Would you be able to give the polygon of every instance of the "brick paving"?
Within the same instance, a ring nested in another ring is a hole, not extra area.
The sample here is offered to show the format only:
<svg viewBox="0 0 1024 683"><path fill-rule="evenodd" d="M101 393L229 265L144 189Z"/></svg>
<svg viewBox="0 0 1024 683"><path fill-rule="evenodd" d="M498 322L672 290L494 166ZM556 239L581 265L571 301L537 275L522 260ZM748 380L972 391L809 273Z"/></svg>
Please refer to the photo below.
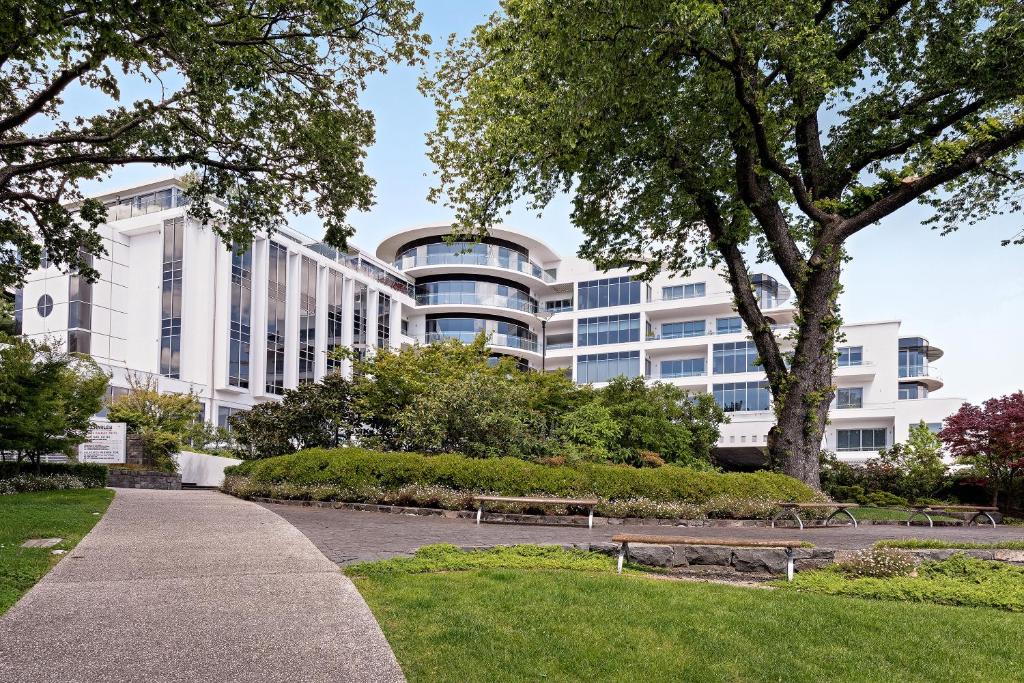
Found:
<svg viewBox="0 0 1024 683"><path fill-rule="evenodd" d="M410 554L421 546L437 543L450 543L462 546L529 543L542 544L584 544L606 542L616 533L635 533L707 537L804 539L822 548L855 549L867 547L881 539L920 538L982 542L1024 540L1024 529L1017 527L941 527L862 525L857 529L850 527L809 528L802 531L793 528L621 526L596 523L594 528L485 523L478 526L471 520L273 504L262 505L282 517L305 535L333 562L342 565L356 561L381 559Z"/></svg>

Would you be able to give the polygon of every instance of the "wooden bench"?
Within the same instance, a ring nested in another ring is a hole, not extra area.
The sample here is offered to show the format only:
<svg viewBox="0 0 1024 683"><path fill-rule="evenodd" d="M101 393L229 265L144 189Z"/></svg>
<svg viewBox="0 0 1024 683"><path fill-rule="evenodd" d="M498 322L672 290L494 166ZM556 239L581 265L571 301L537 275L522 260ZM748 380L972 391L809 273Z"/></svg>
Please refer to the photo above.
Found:
<svg viewBox="0 0 1024 683"><path fill-rule="evenodd" d="M968 526L976 522L980 518L985 517L994 529L997 525L995 520L990 513L998 511L998 507L992 506L946 505L913 505L906 510L911 513L907 520L907 525L910 526L913 519L918 516L922 516L927 520L930 527L934 526L931 515L952 512L974 512L970 518L966 519L964 525Z"/></svg>
<svg viewBox="0 0 1024 683"><path fill-rule="evenodd" d="M617 565L618 574L622 572L624 561L628 561L628 547L630 543L637 543L667 545L704 545L752 548L785 549L787 557L787 579L792 582L794 571L794 548L807 546L807 542L790 539L764 539L708 538L665 535L620 534L613 536L612 541L621 544Z"/></svg>
<svg viewBox="0 0 1024 683"><path fill-rule="evenodd" d="M849 511L849 509L862 507L858 504L854 503L804 503L782 502L777 504L780 508L779 512L774 515L771 520L771 527L774 528L777 520L787 513L797 521L801 530L805 528L799 513L800 510L811 509L818 509L835 508L835 511L830 514L825 520L825 527L836 515L844 514L850 518L855 528L859 526L856 519Z"/></svg>
<svg viewBox="0 0 1024 683"><path fill-rule="evenodd" d="M485 496L473 496L473 500L478 503L478 508L476 520L477 525L481 523L485 504L489 502L516 503L536 505L561 505L585 507L589 508L588 529L593 527L594 508L600 501L596 499L574 499L562 498L528 497Z"/></svg>

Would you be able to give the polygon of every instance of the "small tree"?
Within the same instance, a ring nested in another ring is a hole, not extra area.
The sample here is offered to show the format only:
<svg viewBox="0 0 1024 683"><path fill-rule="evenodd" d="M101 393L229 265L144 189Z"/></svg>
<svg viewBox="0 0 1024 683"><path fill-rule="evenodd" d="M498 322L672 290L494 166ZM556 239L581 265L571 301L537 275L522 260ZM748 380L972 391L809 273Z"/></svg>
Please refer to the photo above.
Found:
<svg viewBox="0 0 1024 683"><path fill-rule="evenodd" d="M1020 391L1006 396L988 399L980 407L966 402L955 414L946 420L944 428L938 436L959 462L970 466L986 477L994 505L999 505L1001 492L1011 496L1016 475L1024 469L1024 392Z"/></svg>
<svg viewBox="0 0 1024 683"><path fill-rule="evenodd" d="M938 491L941 486L947 469L942 457L942 443L922 420L919 424L912 426L906 443L896 444L879 452L879 457L868 462L866 477L871 479L873 473L887 473L877 477L875 488L892 492L912 500L929 497Z"/></svg>
<svg viewBox="0 0 1024 683"><path fill-rule="evenodd" d="M38 466L42 455L60 453L73 457L75 447L85 441L91 418L101 409L109 378L92 359L62 352L47 345L10 338L0 346L0 451L17 453L18 459L27 458Z"/></svg>
<svg viewBox="0 0 1024 683"><path fill-rule="evenodd" d="M193 393L182 394L160 393L156 378L142 378L133 374L129 379L129 391L111 404L107 416L110 421L126 423L128 434L135 434L141 437L145 454L157 468L173 471L176 467L171 456L180 450L182 442L194 428L200 417L202 408L198 397Z"/></svg>

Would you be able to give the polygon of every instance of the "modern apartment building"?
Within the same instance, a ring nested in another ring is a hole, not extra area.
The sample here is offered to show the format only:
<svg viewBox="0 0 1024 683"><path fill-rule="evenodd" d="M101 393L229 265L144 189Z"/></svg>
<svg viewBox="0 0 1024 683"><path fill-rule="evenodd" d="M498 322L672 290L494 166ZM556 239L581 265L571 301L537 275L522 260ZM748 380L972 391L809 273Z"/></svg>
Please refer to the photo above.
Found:
<svg viewBox="0 0 1024 683"><path fill-rule="evenodd" d="M102 278L92 285L49 266L31 274L19 298L21 323L27 336L59 338L74 350L88 352L113 373L116 393L132 371L157 376L162 391L196 391L209 419L224 425L229 415L280 395L284 389L348 367L327 357L333 347L354 347L358 353L449 338L470 341L484 331L494 354L515 357L523 368L566 372L578 383L602 384L618 374L672 383L692 391L711 393L730 416L719 443L720 458L740 465L763 461L766 435L773 421L766 378L754 361L758 354L733 306L729 284L711 268L680 278L663 275L648 283L634 279L628 271L599 271L588 261L560 256L538 240L507 229L495 229L481 243L446 243L447 224L408 229L383 240L373 256L354 249L345 253L289 230L257 239L248 250L226 248L212 231L187 219L180 182L170 179L99 196L110 208L103 234L108 254L95 265ZM837 396L824 444L848 461L864 461L880 448L905 439L910 425L923 420L936 428L962 401L930 395L943 385L930 363L943 354L923 337L901 334L899 320L847 325L836 372ZM765 273L753 276L758 301L784 338L793 321L790 289Z"/></svg>

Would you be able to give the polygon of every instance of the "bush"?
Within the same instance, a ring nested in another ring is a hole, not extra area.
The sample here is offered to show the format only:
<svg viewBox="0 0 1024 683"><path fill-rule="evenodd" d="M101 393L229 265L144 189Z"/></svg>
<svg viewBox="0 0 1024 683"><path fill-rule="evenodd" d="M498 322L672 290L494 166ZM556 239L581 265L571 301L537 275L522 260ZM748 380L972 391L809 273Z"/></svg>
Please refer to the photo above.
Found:
<svg viewBox="0 0 1024 683"><path fill-rule="evenodd" d="M68 475L79 480L85 488L100 488L106 486L107 473L106 466L97 464L72 462L64 463L47 463L33 464L9 462L0 462L0 481L24 475L43 476Z"/></svg>
<svg viewBox="0 0 1024 683"><path fill-rule="evenodd" d="M31 492L58 490L81 489L87 488L84 482L78 478L67 474L58 474L37 476L32 474L22 474L10 478L0 479L0 495Z"/></svg>
<svg viewBox="0 0 1024 683"><path fill-rule="evenodd" d="M633 467L585 463L561 466L544 465L511 458L474 459L456 455L425 456L413 453L383 453L357 448L328 450L316 449L269 459L249 461L227 469L226 490L239 495L280 497L284 486L295 495L282 497L307 497L314 487L330 487L334 492L324 499L348 500L372 493L379 496L411 486L434 487L467 497L475 492L514 496L541 495L560 497L596 496L607 502L643 501L642 506L660 503L686 503L719 516L737 516L738 511L756 512L758 517L768 513L776 501L814 501L816 492L797 480L777 473L721 473L674 466L638 469Z"/></svg>

